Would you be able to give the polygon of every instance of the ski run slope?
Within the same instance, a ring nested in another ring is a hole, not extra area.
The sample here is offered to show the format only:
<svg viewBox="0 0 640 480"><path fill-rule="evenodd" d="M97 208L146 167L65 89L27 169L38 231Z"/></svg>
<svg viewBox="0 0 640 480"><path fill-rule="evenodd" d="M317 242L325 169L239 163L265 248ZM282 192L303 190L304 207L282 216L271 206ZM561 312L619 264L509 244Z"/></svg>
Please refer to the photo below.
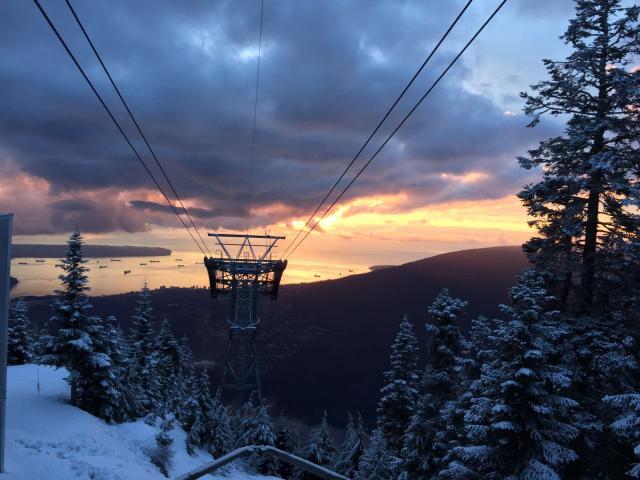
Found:
<svg viewBox="0 0 640 480"><path fill-rule="evenodd" d="M31 480L82 479L103 480L136 479L164 479L158 468L149 461L147 451L155 445L156 428L139 421L116 425L111 425L69 404L69 386L64 380L66 373L63 369L56 370L52 368L33 365L8 367L5 475L0 475L0 480ZM174 442L173 447L174 455L170 473L171 477L185 473L212 460L212 456L203 451L192 457L186 453L184 431L177 426L173 431ZM236 470L219 477L206 476L207 479L266 479L270 477L248 475L235 466Z"/></svg>

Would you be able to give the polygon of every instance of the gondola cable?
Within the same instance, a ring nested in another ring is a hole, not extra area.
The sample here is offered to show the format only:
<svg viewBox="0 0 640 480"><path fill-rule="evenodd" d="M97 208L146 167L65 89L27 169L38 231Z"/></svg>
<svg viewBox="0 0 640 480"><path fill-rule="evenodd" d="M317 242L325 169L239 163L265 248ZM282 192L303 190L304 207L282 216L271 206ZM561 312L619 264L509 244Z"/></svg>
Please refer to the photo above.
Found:
<svg viewBox="0 0 640 480"><path fill-rule="evenodd" d="M347 186L343 190L322 215L295 246L287 256L287 259L293 254L309 235L319 224L337 203L358 178L377 156L395 134L404 124L420 105L428 96L457 61L484 29L503 7L507 0L502 0L498 6L448 65L435 81L431 85L424 94L391 133L357 173Z"/></svg>
<svg viewBox="0 0 640 480"><path fill-rule="evenodd" d="M467 2L430 52L424 61L386 112L373 131L366 140L333 185L321 200L317 207L298 231L294 238L288 245L282 255L283 258L309 224L315 217L318 212L348 172L392 112L437 51L474 0L468 0Z"/></svg>
<svg viewBox="0 0 640 480"><path fill-rule="evenodd" d="M155 153L132 112L111 75L109 70L103 61L88 33L69 0L64 0L88 43L119 98L145 144L175 196L183 211L188 218L193 228L196 232L200 240L210 255L211 253L199 230L196 225L175 188L166 171Z"/></svg>
<svg viewBox="0 0 640 480"><path fill-rule="evenodd" d="M253 185L254 171L255 155L256 135L257 113L259 94L260 69L261 57L262 34L263 28L264 6L264 0L261 0L260 7L259 34L258 47L256 76L254 104L253 121L251 145L251 157L249 183L248 207L249 219L251 219L251 207L253 196Z"/></svg>
<svg viewBox="0 0 640 480"><path fill-rule="evenodd" d="M69 56L110 118L143 167L180 221L205 257L206 253L184 221L177 210L164 191L159 183L121 126L97 90L72 52L38 0L33 0L42 15Z"/></svg>

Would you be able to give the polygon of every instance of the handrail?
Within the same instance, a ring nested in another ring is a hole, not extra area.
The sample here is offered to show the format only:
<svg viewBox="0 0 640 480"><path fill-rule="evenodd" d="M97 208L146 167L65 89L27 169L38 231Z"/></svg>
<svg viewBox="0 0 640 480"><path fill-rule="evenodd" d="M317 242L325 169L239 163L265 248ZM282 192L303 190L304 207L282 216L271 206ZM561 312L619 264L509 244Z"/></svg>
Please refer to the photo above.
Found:
<svg viewBox="0 0 640 480"><path fill-rule="evenodd" d="M196 480L240 458L248 457L256 453L262 455L266 454L277 458L315 475L324 480L350 480L344 476L331 471L326 468L292 454L283 451L271 446L246 446L235 450L225 455L214 461L180 476L175 478L175 480Z"/></svg>

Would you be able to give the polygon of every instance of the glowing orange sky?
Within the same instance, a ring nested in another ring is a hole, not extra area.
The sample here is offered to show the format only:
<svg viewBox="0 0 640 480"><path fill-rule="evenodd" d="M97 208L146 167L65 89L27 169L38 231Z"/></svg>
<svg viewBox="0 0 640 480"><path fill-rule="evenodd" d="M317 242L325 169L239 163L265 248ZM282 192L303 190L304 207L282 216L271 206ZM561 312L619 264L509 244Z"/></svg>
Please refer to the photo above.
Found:
<svg viewBox="0 0 640 480"><path fill-rule="evenodd" d="M381 264L398 264L450 251L499 245L519 244L531 236L532 232L526 222L526 215L515 195L496 200L460 201L406 210L401 209L407 198L403 193L393 196L375 196L358 198L338 205L335 211L324 219L317 230L313 232L291 258L284 281L288 283L330 278L368 271L369 266ZM86 234L89 243L165 246L179 252L196 252L194 244L182 228L165 228L155 227L144 233ZM270 233L288 236L279 249L281 253L307 218L300 217L266 227ZM60 235L16 236L16 243L43 243L64 240ZM194 276L194 285L200 283ZM209 244L213 251L213 241Z"/></svg>

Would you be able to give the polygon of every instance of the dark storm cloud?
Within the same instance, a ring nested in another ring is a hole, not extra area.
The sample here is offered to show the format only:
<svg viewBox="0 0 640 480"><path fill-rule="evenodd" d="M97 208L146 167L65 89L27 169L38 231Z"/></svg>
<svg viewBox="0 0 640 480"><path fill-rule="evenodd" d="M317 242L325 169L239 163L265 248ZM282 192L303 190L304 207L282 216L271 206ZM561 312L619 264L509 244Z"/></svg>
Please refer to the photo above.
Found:
<svg viewBox="0 0 640 480"><path fill-rule="evenodd" d="M201 208L193 207L188 209L189 214L193 217L201 218L203 219L219 217L232 214L241 215L246 215L246 211L229 212L228 210L205 209ZM173 213L172 208L166 204L162 204L146 201L134 200L129 202L130 205L135 208L140 209L158 212L169 213Z"/></svg>
<svg viewBox="0 0 640 480"><path fill-rule="evenodd" d="M333 0L320 2L266 1L253 200L254 205L281 205L279 213L269 213L269 220L310 211L330 186L459 9L462 2L434 2L382 0L374 2ZM258 10L255 1L136 1L93 2L76 0L75 7L182 197L196 206L192 213L208 226L246 223L250 165ZM0 15L0 111L0 161L11 161L24 173L47 181L51 200L41 207L49 214L48 230L66 229L70 221L83 220L95 231L146 229L145 213L154 214L149 221L160 224L171 209L148 199L112 199L106 204L86 199L93 192L109 189L124 191L150 189L154 187L30 1L10 0L2 4ZM545 127L525 130L522 116L507 116L495 101L462 86L478 68L462 62L454 69L353 188L353 194L364 195L410 191L412 206L466 198L493 198L516 191L524 178L512 158L552 131ZM62 2L51 0L43 4L133 138L135 133ZM399 108L405 113L479 22L488 5L471 11L454 36ZM459 174L480 170L492 175L488 182L458 187L438 179L439 173ZM525 0L504 13L506 26L532 11ZM483 45L492 48L509 34L497 27L484 34ZM135 141L156 175L162 179L140 141ZM519 92L508 89L502 94L513 97ZM390 125L401 117L393 114Z"/></svg>

